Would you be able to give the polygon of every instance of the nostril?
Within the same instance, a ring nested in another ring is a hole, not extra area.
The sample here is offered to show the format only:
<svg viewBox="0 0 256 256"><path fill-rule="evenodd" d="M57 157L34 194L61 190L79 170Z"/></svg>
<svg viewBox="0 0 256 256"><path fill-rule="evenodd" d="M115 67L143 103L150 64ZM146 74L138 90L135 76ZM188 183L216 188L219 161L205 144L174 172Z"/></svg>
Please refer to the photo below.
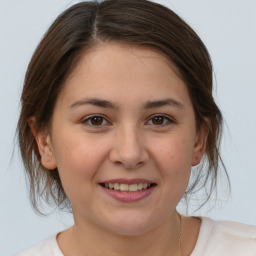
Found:
<svg viewBox="0 0 256 256"><path fill-rule="evenodd" d="M126 144L128 143L122 143L121 145L117 146L113 146L109 153L109 160L116 165L121 166L122 166L127 169L132 169L142 165L149 160L149 155L148 153L142 145L138 142L136 142L136 145L141 145L136 147L131 145L133 143L129 143L129 145Z"/></svg>
<svg viewBox="0 0 256 256"><path fill-rule="evenodd" d="M114 161L114 165L115 164L119 166L123 166L123 168L128 169L134 169L144 164L143 163L141 160L141 162L137 162L131 163L130 162L128 163L125 161L121 162L123 161Z"/></svg>

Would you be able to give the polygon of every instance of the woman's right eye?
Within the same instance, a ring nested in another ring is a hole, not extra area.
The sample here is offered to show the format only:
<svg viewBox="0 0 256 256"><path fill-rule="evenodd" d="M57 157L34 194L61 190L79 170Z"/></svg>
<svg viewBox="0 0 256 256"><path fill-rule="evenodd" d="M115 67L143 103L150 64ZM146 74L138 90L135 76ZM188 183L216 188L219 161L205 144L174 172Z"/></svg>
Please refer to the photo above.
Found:
<svg viewBox="0 0 256 256"><path fill-rule="evenodd" d="M100 128L103 126L111 124L104 118L105 117L94 115L96 116L92 116L88 117L82 121L82 123L93 127Z"/></svg>

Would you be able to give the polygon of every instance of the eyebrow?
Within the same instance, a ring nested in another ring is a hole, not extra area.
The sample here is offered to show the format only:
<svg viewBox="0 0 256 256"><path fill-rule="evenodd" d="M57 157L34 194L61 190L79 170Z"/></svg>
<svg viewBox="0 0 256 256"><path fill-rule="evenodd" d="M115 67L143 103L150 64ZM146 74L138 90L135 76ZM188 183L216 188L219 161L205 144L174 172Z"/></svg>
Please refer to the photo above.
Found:
<svg viewBox="0 0 256 256"><path fill-rule="evenodd" d="M84 98L86 99L82 99L78 101L77 101L70 106L70 109L81 106L86 105L91 105L104 108L117 109L118 111L119 107L118 106L114 104L109 101L96 98Z"/></svg>
<svg viewBox="0 0 256 256"><path fill-rule="evenodd" d="M146 102L143 107L146 109L150 109L159 107L166 106L166 105L169 106L181 109L185 108L184 107L184 105L180 102L176 100L169 98L167 99L162 100L150 101Z"/></svg>
<svg viewBox="0 0 256 256"><path fill-rule="evenodd" d="M85 105L91 105L99 107L113 109L118 110L119 108L120 107L116 105L109 101L97 98L86 98L75 102L70 106L70 109ZM169 98L168 99L158 100L153 101L149 101L144 104L143 105L143 109L151 109L160 107L165 106L169 106L174 107L179 109L183 109L184 107L184 105L180 102L176 100Z"/></svg>

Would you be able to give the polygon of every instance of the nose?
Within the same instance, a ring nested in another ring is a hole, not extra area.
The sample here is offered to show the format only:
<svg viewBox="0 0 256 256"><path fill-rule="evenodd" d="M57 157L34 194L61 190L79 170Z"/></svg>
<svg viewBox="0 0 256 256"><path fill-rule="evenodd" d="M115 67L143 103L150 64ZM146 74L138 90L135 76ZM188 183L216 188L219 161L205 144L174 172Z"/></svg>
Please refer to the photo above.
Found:
<svg viewBox="0 0 256 256"><path fill-rule="evenodd" d="M111 151L110 150L109 158L112 163L122 166L126 169L135 169L147 162L149 158L149 155L145 147L145 142L142 136L140 136L140 132L135 128L131 129L121 129L116 132Z"/></svg>

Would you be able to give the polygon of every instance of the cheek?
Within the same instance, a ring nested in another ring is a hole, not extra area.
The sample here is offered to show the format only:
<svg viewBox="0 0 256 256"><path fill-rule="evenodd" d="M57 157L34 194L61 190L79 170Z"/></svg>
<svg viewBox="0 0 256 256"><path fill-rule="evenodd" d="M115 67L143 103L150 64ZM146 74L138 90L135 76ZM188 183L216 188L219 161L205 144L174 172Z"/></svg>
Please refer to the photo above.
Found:
<svg viewBox="0 0 256 256"><path fill-rule="evenodd" d="M61 143L55 143L55 150L54 154L56 159L57 165L60 171L67 172L75 176L75 174L80 174L82 175L91 173L95 168L98 165L102 162L106 153L106 147L104 147L104 143L91 138L87 136L70 136L62 140L61 139L57 140Z"/></svg>
<svg viewBox="0 0 256 256"><path fill-rule="evenodd" d="M161 142L162 143L154 144L157 145L154 152L155 158L155 162L160 173L162 180L163 185L164 183L165 192L171 196L172 194L175 199L181 197L185 191L189 180L191 169L191 163L193 155L193 144L191 140L184 138L183 139L176 137L175 139L171 138Z"/></svg>
<svg viewBox="0 0 256 256"><path fill-rule="evenodd" d="M163 140L156 143L155 142L154 153L156 161L163 169L163 171L165 171L168 173L176 172L181 173L186 173L188 169L189 171L191 168L191 162L193 158L193 145L192 140L191 140L184 138L180 138L180 140L177 136L176 138L172 138Z"/></svg>
<svg viewBox="0 0 256 256"><path fill-rule="evenodd" d="M63 188L69 199L73 203L75 199L80 197L87 198L85 195L89 193L93 189L93 185L96 181L94 178L101 166L105 158L106 154L106 149L99 143L90 143L90 139L83 140L82 138L78 139L72 138L64 140L60 144L55 146L55 155L57 166L60 176Z"/></svg>

